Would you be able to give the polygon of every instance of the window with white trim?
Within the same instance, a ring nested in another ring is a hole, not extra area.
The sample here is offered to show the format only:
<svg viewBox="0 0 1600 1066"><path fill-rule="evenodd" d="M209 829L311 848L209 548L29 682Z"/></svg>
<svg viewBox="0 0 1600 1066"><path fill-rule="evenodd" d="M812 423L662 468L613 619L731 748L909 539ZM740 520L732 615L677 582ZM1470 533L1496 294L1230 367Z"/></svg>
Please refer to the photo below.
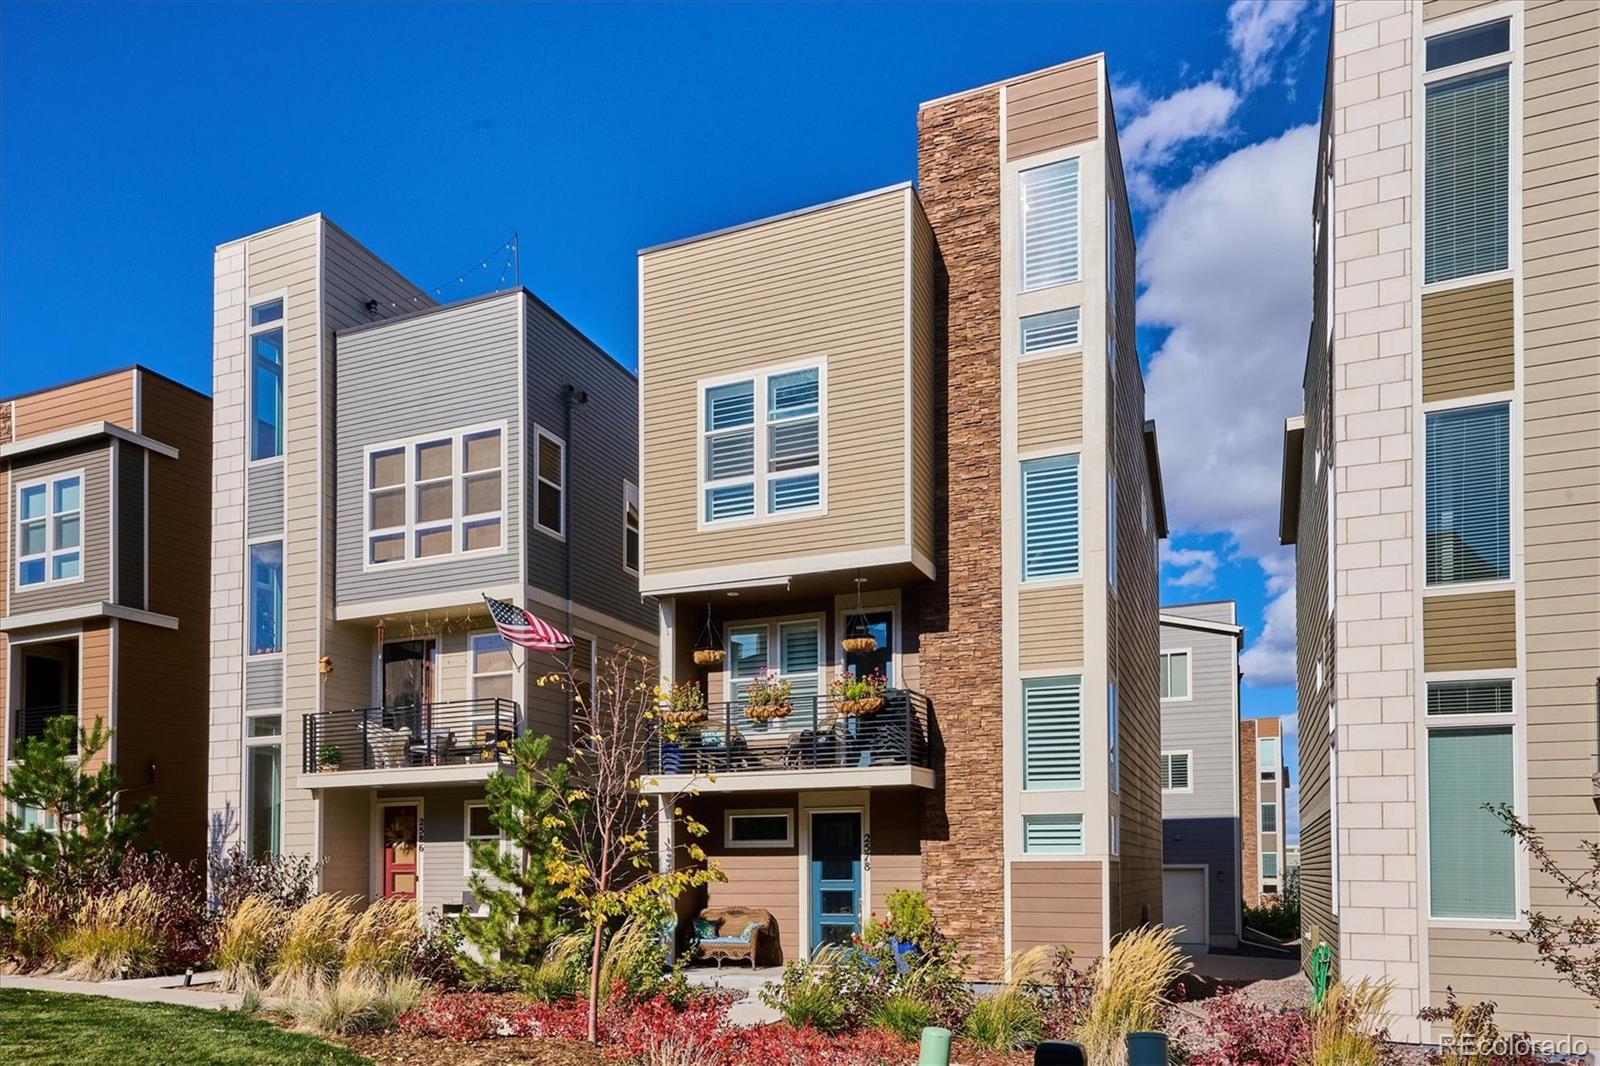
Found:
<svg viewBox="0 0 1600 1066"><path fill-rule="evenodd" d="M1024 790L1077 789L1082 787L1082 747L1081 678L1078 674L1057 677L1025 678L1022 683Z"/></svg>
<svg viewBox="0 0 1600 1066"><path fill-rule="evenodd" d="M744 811L729 811L726 816L725 835L727 848L786 848L794 846L793 817L791 810L748 810Z"/></svg>
<svg viewBox="0 0 1600 1066"><path fill-rule="evenodd" d="M735 625L729 627L727 656L730 700L742 702L750 682L764 669L776 674L778 680L790 682L795 724L811 721L810 707L822 688L823 651L821 623L814 618L776 623L776 640L770 623ZM740 729L749 732L780 732L791 727L788 719L776 719L761 723L750 721L741 715L737 715Z"/></svg>
<svg viewBox="0 0 1600 1066"><path fill-rule="evenodd" d="M1021 212L1021 288L1026 291L1077 281L1079 277L1079 159L1071 158L1022 171L1019 177L1019 204Z"/></svg>
<svg viewBox="0 0 1600 1066"><path fill-rule="evenodd" d="M1278 833L1277 806L1276 802L1263 802L1260 806L1260 833Z"/></svg>
<svg viewBox="0 0 1600 1066"><path fill-rule="evenodd" d="M1519 914L1517 882L1517 847L1491 808L1516 806L1515 749L1517 722L1513 679L1507 677L1462 681L1431 681L1426 683L1430 914L1432 918L1513 919Z"/></svg>
<svg viewBox="0 0 1600 1066"><path fill-rule="evenodd" d="M1192 792L1191 762L1192 752L1162 752L1161 757L1162 791L1167 792Z"/></svg>
<svg viewBox="0 0 1600 1066"><path fill-rule="evenodd" d="M469 634L469 663L472 698L476 701L494 699L512 700L514 696L514 664L509 645L497 631L486 631Z"/></svg>
<svg viewBox="0 0 1600 1066"><path fill-rule="evenodd" d="M1510 199L1510 19L1503 19L1431 37L1426 41L1424 185L1424 283L1432 283L1502 270L1508 266Z"/></svg>
<svg viewBox="0 0 1600 1066"><path fill-rule="evenodd" d="M1278 874L1278 854L1274 851L1263 851L1261 858L1261 870L1263 878L1276 878Z"/></svg>
<svg viewBox="0 0 1600 1066"><path fill-rule="evenodd" d="M825 404L821 365L761 372L746 380L702 387L703 440L701 498L703 520L707 523L821 510Z"/></svg>
<svg viewBox="0 0 1600 1066"><path fill-rule="evenodd" d="M365 459L366 494L365 523L366 566L377 567L413 561L440 561L468 554L503 550L505 499L505 432L500 426L453 431L369 447Z"/></svg>
<svg viewBox="0 0 1600 1066"><path fill-rule="evenodd" d="M1024 461L1021 465L1023 558L1023 582L1077 576L1080 564L1079 456L1072 454Z"/></svg>
<svg viewBox="0 0 1600 1066"><path fill-rule="evenodd" d="M1024 357L1079 348L1081 342L1080 329L1080 307L1071 307L1020 317L1020 355Z"/></svg>
<svg viewBox="0 0 1600 1066"><path fill-rule="evenodd" d="M1188 700L1191 696L1190 653L1187 649L1179 651L1164 651L1160 653L1159 670L1160 698L1164 700Z"/></svg>
<svg viewBox="0 0 1600 1066"><path fill-rule="evenodd" d="M253 306L250 310L248 331L251 356L251 461L282 456L284 425L284 301L280 298Z"/></svg>
<svg viewBox="0 0 1600 1066"><path fill-rule="evenodd" d="M1117 687L1114 681L1108 684L1107 697L1108 753L1108 776L1110 792L1117 793L1120 789L1120 765L1119 712Z"/></svg>
<svg viewBox="0 0 1600 1066"><path fill-rule="evenodd" d="M82 580L83 476L80 471L18 485L16 507L17 566L16 583L18 588Z"/></svg>
<svg viewBox="0 0 1600 1066"><path fill-rule="evenodd" d="M1281 762L1279 737L1263 737L1258 739L1258 766L1260 781L1271 781L1276 780Z"/></svg>
<svg viewBox="0 0 1600 1066"><path fill-rule="evenodd" d="M639 493L637 485L630 481L625 481L623 497L623 570L637 576L640 571L641 537L641 527Z"/></svg>
<svg viewBox="0 0 1600 1066"><path fill-rule="evenodd" d="M468 803L466 807L465 828L465 840L470 841L500 840L502 834L493 822L489 806L482 803Z"/></svg>
<svg viewBox="0 0 1600 1066"><path fill-rule="evenodd" d="M563 440L541 427L536 427L536 475L535 526L541 531L558 538L565 537L565 513L566 445Z"/></svg>
<svg viewBox="0 0 1600 1066"><path fill-rule="evenodd" d="M250 655L273 654L283 651L284 586L283 581L283 546L281 541L252 544L249 549L250 593Z"/></svg>
<svg viewBox="0 0 1600 1066"><path fill-rule="evenodd" d="M281 843L282 757L282 714L274 713L247 715L245 742L245 773L244 832L248 854L254 858L278 855Z"/></svg>
<svg viewBox="0 0 1600 1066"><path fill-rule="evenodd" d="M1428 586L1510 578L1511 539L1509 406L1505 403L1428 412L1425 416L1425 571Z"/></svg>
<svg viewBox="0 0 1600 1066"><path fill-rule="evenodd" d="M1080 854L1084 852L1083 823L1082 814L1061 814L1057 815L1024 815L1023 820L1023 852L1030 854Z"/></svg>

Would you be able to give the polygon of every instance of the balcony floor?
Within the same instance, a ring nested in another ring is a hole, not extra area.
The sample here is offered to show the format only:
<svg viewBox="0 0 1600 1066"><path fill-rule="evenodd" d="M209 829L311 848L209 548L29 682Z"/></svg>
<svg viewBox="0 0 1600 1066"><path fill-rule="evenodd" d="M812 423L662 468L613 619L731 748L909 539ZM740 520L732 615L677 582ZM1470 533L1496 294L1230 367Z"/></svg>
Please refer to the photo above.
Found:
<svg viewBox="0 0 1600 1066"><path fill-rule="evenodd" d="M341 788L386 788L406 786L435 786L484 781L499 768L499 764L491 761L434 766L425 765L407 766L379 769L299 773L294 787L313 790Z"/></svg>
<svg viewBox="0 0 1600 1066"><path fill-rule="evenodd" d="M641 791L648 795L673 795L693 789L701 793L727 793L773 791L805 791L827 789L855 789L909 787L931 789L935 787L935 771L922 767L901 765L877 767L825 769L780 769L713 774L662 774L645 776Z"/></svg>

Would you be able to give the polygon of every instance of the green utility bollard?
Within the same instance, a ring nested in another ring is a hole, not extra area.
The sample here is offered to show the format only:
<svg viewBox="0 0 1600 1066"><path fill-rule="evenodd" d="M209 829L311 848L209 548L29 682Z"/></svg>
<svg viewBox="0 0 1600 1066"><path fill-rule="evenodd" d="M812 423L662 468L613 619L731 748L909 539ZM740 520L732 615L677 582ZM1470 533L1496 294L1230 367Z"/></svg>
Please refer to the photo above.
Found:
<svg viewBox="0 0 1600 1066"><path fill-rule="evenodd" d="M1159 1032L1140 1031L1127 1034L1126 1040L1127 1060L1128 1066L1169 1066L1167 1035Z"/></svg>
<svg viewBox="0 0 1600 1066"><path fill-rule="evenodd" d="M949 1066L952 1034L948 1029L930 1026L923 1029L920 1044L918 1066Z"/></svg>

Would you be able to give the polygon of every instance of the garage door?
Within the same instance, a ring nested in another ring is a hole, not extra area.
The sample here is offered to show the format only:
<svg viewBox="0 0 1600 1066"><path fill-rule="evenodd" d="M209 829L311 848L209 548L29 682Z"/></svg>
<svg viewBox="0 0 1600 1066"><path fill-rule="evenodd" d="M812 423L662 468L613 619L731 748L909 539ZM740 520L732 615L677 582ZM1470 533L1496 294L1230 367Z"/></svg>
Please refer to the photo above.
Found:
<svg viewBox="0 0 1600 1066"><path fill-rule="evenodd" d="M1169 927L1183 927L1176 937L1178 943L1192 948L1206 945L1205 899L1206 883L1204 868L1165 868L1163 880L1164 924Z"/></svg>

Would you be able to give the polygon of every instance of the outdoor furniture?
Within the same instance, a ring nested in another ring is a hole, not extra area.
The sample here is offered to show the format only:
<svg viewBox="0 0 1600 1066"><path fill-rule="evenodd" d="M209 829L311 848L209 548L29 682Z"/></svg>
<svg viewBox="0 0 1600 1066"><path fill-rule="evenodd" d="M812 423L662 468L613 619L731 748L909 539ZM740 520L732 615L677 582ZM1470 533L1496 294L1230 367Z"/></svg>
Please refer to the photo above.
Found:
<svg viewBox="0 0 1600 1066"><path fill-rule="evenodd" d="M693 946L698 957L715 960L719 970L724 960L748 960L753 970L757 966L763 944L770 935L773 922L770 912L756 908L728 907L712 907L704 909L694 922Z"/></svg>

